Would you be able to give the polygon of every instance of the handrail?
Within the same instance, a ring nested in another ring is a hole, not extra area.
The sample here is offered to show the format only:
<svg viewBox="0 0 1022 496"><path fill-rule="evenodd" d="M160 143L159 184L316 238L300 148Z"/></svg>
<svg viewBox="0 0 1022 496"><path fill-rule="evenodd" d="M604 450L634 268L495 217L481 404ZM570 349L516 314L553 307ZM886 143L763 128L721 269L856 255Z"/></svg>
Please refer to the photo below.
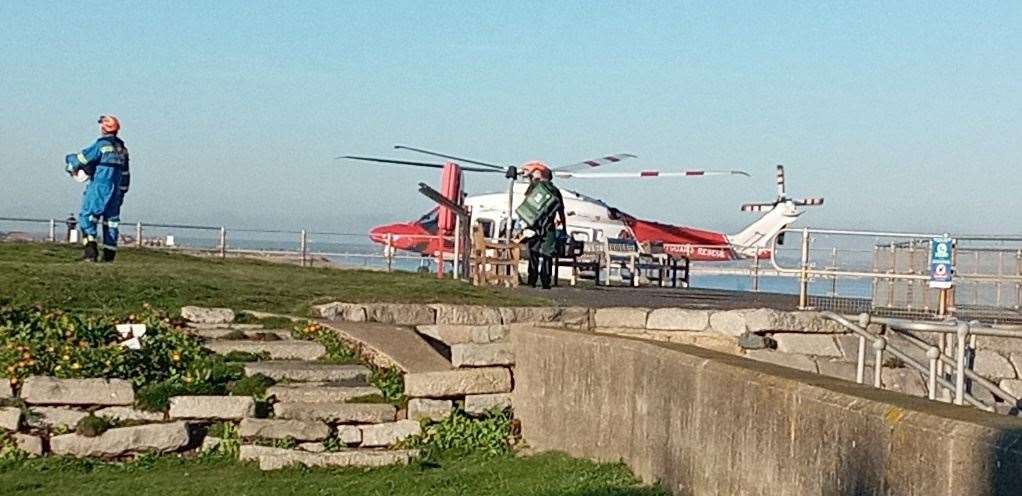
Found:
<svg viewBox="0 0 1022 496"><path fill-rule="evenodd" d="M921 372L930 374L930 384L938 383L945 388L956 391L955 404L962 404L966 401L978 408L990 411L992 408L974 397L969 393L964 392L964 388L960 387L958 381L954 383L936 375L933 364L928 368L897 348L890 347L886 339L881 336L876 336L865 330L865 326L861 327L853 323L843 316L829 311L819 313L824 317L837 322L847 328L860 337L857 370L857 382L863 383L863 371L865 364L865 355L864 351L865 339L872 339L875 352L874 363L874 387L881 388L881 376L884 351L889 351L898 358ZM960 371L964 370L964 346L962 352L962 367ZM862 314L865 319L868 326L868 314ZM929 392L932 400L934 395L932 388Z"/></svg>
<svg viewBox="0 0 1022 496"><path fill-rule="evenodd" d="M857 382L862 383L865 364L864 339L872 339L877 353L874 364L875 377L874 386L880 388L879 379L883 351L887 350L907 364L928 376L928 397L935 400L936 385L955 392L954 403L959 404L966 402L984 410L993 411L993 407L982 402L963 389L967 378L995 395L1011 402L1014 407L1020 407L1020 399L975 372L966 366L966 340L971 335L1022 338L1022 332L981 326L974 322L947 321L942 323L910 321L902 319L872 317L868 314L860 314L858 325L841 315L826 310L819 315L837 322L860 337L860 346L857 364ZM898 333L913 345L926 350L929 361L928 368L897 348L890 345L885 338L870 333L866 328L871 323L881 324ZM912 335L908 331L954 334L957 338L954 359L941 352L939 348ZM955 380L954 384L937 374L937 362L955 367Z"/></svg>

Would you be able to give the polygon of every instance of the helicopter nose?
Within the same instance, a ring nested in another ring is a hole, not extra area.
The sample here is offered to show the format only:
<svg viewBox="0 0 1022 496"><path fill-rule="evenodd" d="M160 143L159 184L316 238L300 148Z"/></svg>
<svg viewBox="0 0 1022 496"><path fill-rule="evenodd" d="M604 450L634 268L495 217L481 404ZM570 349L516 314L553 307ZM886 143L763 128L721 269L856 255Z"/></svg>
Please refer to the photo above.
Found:
<svg viewBox="0 0 1022 496"><path fill-rule="evenodd" d="M396 234L394 228L393 230L393 225L384 225L372 228L369 232L370 239L374 242L379 243L385 243L389 236Z"/></svg>

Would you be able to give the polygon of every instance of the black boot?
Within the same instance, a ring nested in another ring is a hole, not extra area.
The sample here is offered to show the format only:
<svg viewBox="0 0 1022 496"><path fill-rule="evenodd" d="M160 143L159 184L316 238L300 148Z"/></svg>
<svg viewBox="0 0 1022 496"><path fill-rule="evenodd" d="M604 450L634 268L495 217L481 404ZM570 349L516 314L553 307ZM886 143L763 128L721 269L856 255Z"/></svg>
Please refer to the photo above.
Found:
<svg viewBox="0 0 1022 496"><path fill-rule="evenodd" d="M94 241L90 241L85 244L84 253L82 260L86 262L97 262L98 252L97 243Z"/></svg>
<svg viewBox="0 0 1022 496"><path fill-rule="evenodd" d="M109 263L114 262L115 257L117 253L117 250L103 249L103 253L102 262Z"/></svg>

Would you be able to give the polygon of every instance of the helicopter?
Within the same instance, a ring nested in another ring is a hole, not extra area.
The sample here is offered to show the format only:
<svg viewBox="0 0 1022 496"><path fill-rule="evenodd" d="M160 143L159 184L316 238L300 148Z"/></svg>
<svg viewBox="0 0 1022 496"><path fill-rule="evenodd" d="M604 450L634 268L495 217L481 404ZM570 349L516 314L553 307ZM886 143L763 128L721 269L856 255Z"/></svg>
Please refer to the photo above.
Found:
<svg viewBox="0 0 1022 496"><path fill-rule="evenodd" d="M825 199L818 197L794 199L787 196L784 165L776 165L777 196L772 202L749 203L741 205L741 212L763 212L760 217L735 234L675 225L637 218L602 201L561 186L567 225L561 228L576 242L604 242L615 239L634 240L640 248L654 244L662 246L663 252L675 257L702 262L721 262L752 258L766 260L772 257L772 239L805 212L800 207L822 206ZM445 164L352 155L345 155L336 158L383 164L444 169L444 183L449 182L448 171L495 174L502 173L509 181L508 191L465 195L461 192L447 197L469 208L472 225L478 225L485 237L492 240L509 239L517 221L514 211L524 200L528 183L517 167L494 164L403 145L395 145L395 149L410 151L449 160ZM442 227L443 207L437 207L414 221L389 224L373 227L368 234L373 242L400 250L414 252L427 256L453 252L453 242ZM675 177L696 178L711 176L751 176L743 170L692 170L672 171L648 170L633 172L589 172L590 169L619 163L638 156L627 153L621 153L551 168L552 176L559 179L646 179Z"/></svg>

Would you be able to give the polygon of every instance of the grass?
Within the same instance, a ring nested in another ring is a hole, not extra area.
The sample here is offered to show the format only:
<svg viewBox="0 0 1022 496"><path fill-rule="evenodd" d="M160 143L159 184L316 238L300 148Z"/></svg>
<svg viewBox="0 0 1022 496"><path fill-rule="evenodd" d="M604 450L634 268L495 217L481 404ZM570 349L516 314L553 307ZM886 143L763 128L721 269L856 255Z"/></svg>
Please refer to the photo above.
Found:
<svg viewBox="0 0 1022 496"><path fill-rule="evenodd" d="M145 303L171 310L186 305L216 306L300 315L306 315L310 305L329 301L527 305L541 305L549 302L503 290L474 287L466 283L421 274L339 269L325 267L307 268L254 260L205 258L163 251L127 249L121 251L114 265L78 263L81 247L36 243L0 243L0 300L7 299L16 304L41 304L70 311L127 313L138 310Z"/></svg>
<svg viewBox="0 0 1022 496"><path fill-rule="evenodd" d="M531 496L667 496L661 489L638 484L623 465L602 465L557 454L543 454L526 458L500 457L471 457L441 461L436 464L366 470L309 470L291 469L263 474L256 466L223 461L182 460L171 458L161 458L121 466L47 460L19 462L8 468L0 468L0 495L21 495L81 494L84 488L90 496L104 496L144 494L148 496L177 495L298 495L436 496L455 495L491 496L517 495Z"/></svg>

